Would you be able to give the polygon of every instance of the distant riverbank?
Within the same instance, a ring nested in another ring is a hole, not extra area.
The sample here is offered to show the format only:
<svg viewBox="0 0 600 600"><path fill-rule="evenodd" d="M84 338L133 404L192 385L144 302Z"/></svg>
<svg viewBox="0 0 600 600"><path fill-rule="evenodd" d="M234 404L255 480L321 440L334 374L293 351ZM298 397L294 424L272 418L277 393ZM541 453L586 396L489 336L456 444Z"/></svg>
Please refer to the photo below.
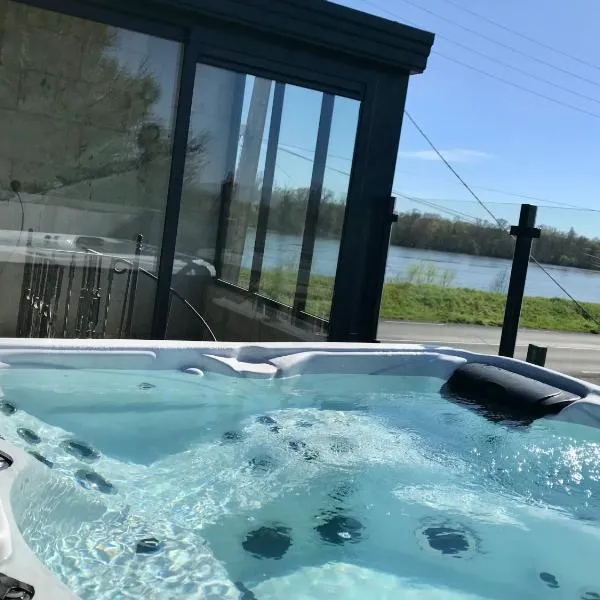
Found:
<svg viewBox="0 0 600 600"><path fill-rule="evenodd" d="M382 319L502 326L506 297L504 293L445 287L439 285L417 284L405 282L394 282L385 284L380 315ZM600 333L598 326L581 315L576 305L568 299L557 298L525 297L520 325L525 328L572 332ZM289 305L293 303L297 275L291 270L269 270L263 272L261 287L262 294ZM312 275L309 291L307 311L328 319L333 288L333 277ZM600 322L600 303L583 303L584 307L596 319ZM248 272L244 271L241 284L247 283Z"/></svg>
<svg viewBox="0 0 600 600"><path fill-rule="evenodd" d="M403 282L441 284L454 288L467 288L486 292L506 291L510 274L511 261L505 259L400 247L390 245L387 264L386 281L390 283ZM546 270L579 301L600 302L600 272L569 267L551 266L545 265ZM302 237L268 232L263 265L264 270L297 269L302 243ZM312 268L314 275L333 276L337 267L339 244L336 240L317 238ZM537 296L550 298L564 295L552 280L535 264L531 264L527 279L526 296ZM243 267L251 269L254 247L254 231L248 231L243 259Z"/></svg>
<svg viewBox="0 0 600 600"><path fill-rule="evenodd" d="M402 211L403 203L398 201L398 220L392 228L390 243L392 247L401 247L421 250L511 260L514 248L514 241L508 234L510 225L517 222L520 210L515 206L511 224L507 221L491 223L484 219L479 220L446 218L437 214L414 211ZM540 263L562 267L571 267L597 271L600 267L600 238L592 238L580 235L571 227L567 232L541 224L542 236L534 241L534 254ZM269 232L298 237L303 235L309 188L284 189L274 189L269 215ZM334 198L332 192L325 192L320 204L319 217L316 223L316 237L322 239L337 240L341 238L346 202ZM256 222L258 215L258 205L254 204L250 208L250 222Z"/></svg>

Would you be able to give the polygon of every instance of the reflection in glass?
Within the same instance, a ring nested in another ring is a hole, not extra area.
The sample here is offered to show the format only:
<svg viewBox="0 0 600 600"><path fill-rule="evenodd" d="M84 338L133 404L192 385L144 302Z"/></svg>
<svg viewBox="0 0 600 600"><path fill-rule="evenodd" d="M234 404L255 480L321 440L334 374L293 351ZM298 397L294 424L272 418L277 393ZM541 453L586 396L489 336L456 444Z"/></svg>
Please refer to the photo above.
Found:
<svg viewBox="0 0 600 600"><path fill-rule="evenodd" d="M298 271L299 267L307 205L312 175L322 99L322 93L288 84L285 91L277 158L273 198L268 223L268 230L260 289L261 293L289 306L293 306Z"/></svg>
<svg viewBox="0 0 600 600"><path fill-rule="evenodd" d="M311 90L199 64L197 68L177 246L178 257L173 275L174 287L204 316L220 340L253 340L324 339L330 306L357 125L359 103ZM201 336L202 325L185 324L172 311L167 334L172 338ZM337 168L336 156L344 159L343 168ZM186 275L192 271L197 274L193 278ZM323 319L308 318L310 313Z"/></svg>
<svg viewBox="0 0 600 600"><path fill-rule="evenodd" d="M316 226L316 239L308 293L306 311L311 314L328 319L331 308L335 270L338 260L347 195L350 183L350 173L359 117L360 101L337 96L335 101L326 161L321 199Z"/></svg>
<svg viewBox="0 0 600 600"><path fill-rule="evenodd" d="M11 312L19 303L20 287L2 284L20 278L28 229L34 230L33 242L41 241L48 252L74 249L82 235L97 249L118 248L119 254L135 255L137 234L143 235L146 247L140 262L147 269L154 272L161 238L169 178L173 121L180 47L177 43L8 1L0 19L0 146L0 199L7 201L0 208L4 230L14 230L12 237L7 231L0 252L0 283L7 292L3 305L11 308L0 313L0 335L11 335L16 319ZM146 290L138 294L132 335L144 336L149 326L155 286L153 282L139 283ZM113 301L118 304L119 286L115 284ZM58 297L59 311L66 300Z"/></svg>

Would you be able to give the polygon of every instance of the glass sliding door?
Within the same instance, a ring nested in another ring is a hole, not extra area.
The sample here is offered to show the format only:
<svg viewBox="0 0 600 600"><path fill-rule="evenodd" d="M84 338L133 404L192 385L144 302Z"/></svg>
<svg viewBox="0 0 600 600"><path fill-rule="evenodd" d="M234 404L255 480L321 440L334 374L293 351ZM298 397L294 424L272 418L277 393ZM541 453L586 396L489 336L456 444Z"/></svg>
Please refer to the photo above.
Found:
<svg viewBox="0 0 600 600"><path fill-rule="evenodd" d="M173 289L190 303L203 319L181 307L181 301L172 301L167 337L196 339L210 336L207 324L219 340L261 341L326 339L329 314L358 120L360 102L310 89L198 63L196 73L173 277Z"/></svg>
<svg viewBox="0 0 600 600"><path fill-rule="evenodd" d="M0 24L0 200L0 285L3 291L0 336L21 335L71 337L148 337L157 282L141 273L134 287L133 264L138 264L151 273L156 272L169 181L173 125L181 48L179 43L10 1L1 3Z"/></svg>

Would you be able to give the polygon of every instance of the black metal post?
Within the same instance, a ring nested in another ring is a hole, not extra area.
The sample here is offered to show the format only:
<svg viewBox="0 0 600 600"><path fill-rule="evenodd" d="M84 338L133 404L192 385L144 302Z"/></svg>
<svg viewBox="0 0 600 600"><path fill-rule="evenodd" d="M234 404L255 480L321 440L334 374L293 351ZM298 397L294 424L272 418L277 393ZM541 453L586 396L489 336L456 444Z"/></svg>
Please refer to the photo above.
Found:
<svg viewBox="0 0 600 600"><path fill-rule="evenodd" d="M140 259L143 248L143 235L137 234L134 259L131 268L131 287L129 291L129 302L127 316L127 323L125 333L126 338L131 337L131 334L133 323L135 304L137 293L137 285L139 274Z"/></svg>
<svg viewBox="0 0 600 600"><path fill-rule="evenodd" d="M69 315L71 307L71 303L73 295L73 286L75 274L76 266L76 254L72 253L71 257L71 261L68 274L68 284L65 301L65 307L62 332L62 337L66 338L68 333Z"/></svg>
<svg viewBox="0 0 600 600"><path fill-rule="evenodd" d="M269 213L273 190L277 155L281 127L285 90L285 84L277 82L275 86L265 161L265 165L256 230L254 250L249 285L249 291L255 293L259 291L268 226Z"/></svg>
<svg viewBox="0 0 600 600"><path fill-rule="evenodd" d="M548 348L539 346L533 344L529 344L526 358L526 362L537 365L543 367L545 366Z"/></svg>
<svg viewBox="0 0 600 600"><path fill-rule="evenodd" d="M373 265L370 275L372 282L368 281L368 285L380 286L380 291L373 303L373 308L370 315L365 315L365 319L370 316L371 320L371 331L377 332L382 298L385 282L385 276L391 236L393 226L398 220L398 216L395 211L396 197L390 196L387 203L386 210L377 214L384 223L379 226L384 233L381 238L379 245L372 243L372 256L369 263Z"/></svg>
<svg viewBox="0 0 600 600"><path fill-rule="evenodd" d="M197 59L199 54L200 42L197 32L193 29L188 43L184 47L181 64L178 100L173 137L173 147L162 240L161 249L158 265L158 283L155 298L151 334L153 339L164 339L168 322L171 286L177 239L189 128L191 115Z"/></svg>
<svg viewBox="0 0 600 600"><path fill-rule="evenodd" d="M32 276L33 261L31 255L33 229L29 228L28 233L25 254L21 295L20 299L16 333L18 337L23 337L26 333L26 316L29 312L31 304L30 303Z"/></svg>
<svg viewBox="0 0 600 600"><path fill-rule="evenodd" d="M533 205L522 204L518 226L512 226L510 232L512 236L516 237L515 248L507 297L499 351L500 356L513 357L515 349L524 292L533 239L540 237L540 229L535 227L537 207Z"/></svg>
<svg viewBox="0 0 600 600"><path fill-rule="evenodd" d="M408 76L391 72L377 77L375 87L368 87L361 103L360 115L336 275L330 318L329 342L374 342L377 336L378 314L384 282L385 266L377 265L375 272L371 260L380 260L382 240L388 243L390 222L389 203L392 190L408 81Z"/></svg>
<svg viewBox="0 0 600 600"><path fill-rule="evenodd" d="M304 230L294 302L294 309L296 313L305 311L313 259L319 214L319 210L323 192L324 179L327 160L335 100L335 96L328 94L323 94L321 109L309 195L308 199Z"/></svg>

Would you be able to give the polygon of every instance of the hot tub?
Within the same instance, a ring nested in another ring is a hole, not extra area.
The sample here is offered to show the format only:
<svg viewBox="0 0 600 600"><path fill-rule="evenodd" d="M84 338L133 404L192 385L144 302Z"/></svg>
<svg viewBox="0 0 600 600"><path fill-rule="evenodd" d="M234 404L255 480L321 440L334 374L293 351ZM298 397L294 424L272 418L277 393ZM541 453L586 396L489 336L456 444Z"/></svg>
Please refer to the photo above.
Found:
<svg viewBox="0 0 600 600"><path fill-rule="evenodd" d="M180 343L9 341L0 344L0 599L91 600L191 598L261 600L398 599L600 599L597 553L600 543L600 389L566 376L517 361L444 348L380 345L248 345Z"/></svg>

